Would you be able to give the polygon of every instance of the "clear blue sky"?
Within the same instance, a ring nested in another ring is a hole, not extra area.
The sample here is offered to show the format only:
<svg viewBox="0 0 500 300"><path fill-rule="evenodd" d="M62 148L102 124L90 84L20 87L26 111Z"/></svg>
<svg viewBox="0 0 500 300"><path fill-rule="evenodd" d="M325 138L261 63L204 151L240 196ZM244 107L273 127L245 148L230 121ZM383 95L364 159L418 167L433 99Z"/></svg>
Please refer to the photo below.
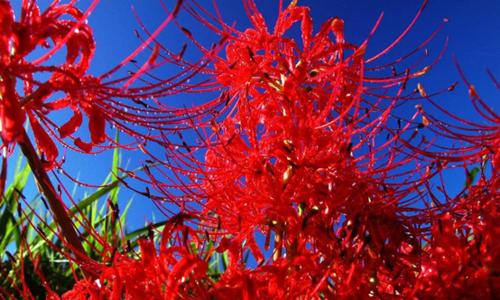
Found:
<svg viewBox="0 0 500 300"><path fill-rule="evenodd" d="M473 82L482 96L486 98L495 111L499 111L498 94L486 73L487 67L500 79L500 1L490 0L469 1L431 0L423 14L413 30L385 59L391 60L416 47L429 36L445 17L450 20L442 32L430 45L431 56L441 50L445 38L450 37L449 47L440 63L422 81L428 90L442 88L460 79L451 61L451 55L455 54L467 75ZM368 49L368 56L385 48L406 27L421 5L421 1L377 0L350 1L346 0L299 0L298 4L310 6L316 30L319 25L330 17L337 16L345 20L346 39L356 43L362 42L371 29L381 12L385 13L382 23ZM132 31L138 27L131 11L131 5L135 6L138 13L151 31L167 16L157 0L102 0L89 19L89 23L94 29L97 46L96 56L91 70L98 74L111 67L129 54L140 43ZM100 156L69 155L66 168L75 175L79 173L82 180L100 183L104 177L110 164L111 151ZM229 23L237 22L237 29L244 29L249 23L239 0L218 0L224 19ZM442 101L450 104L450 110L468 117L472 116L467 101L467 93L463 85L452 94L443 96ZM136 197L134 208L129 214L132 227L140 225L146 220L151 218L153 207L147 200ZM168 48L178 51L182 45L178 39L178 30L169 26L160 37L160 41ZM191 29L199 39L207 44L217 40L212 35L203 35L203 29L182 13L179 18L183 25ZM274 20L279 1L267 0L258 0L257 4L269 20ZM129 160L134 161L131 166L137 166L144 157L136 157L131 153L124 153L123 165ZM81 0L78 5L84 10L91 1ZM130 193L122 192L124 202L130 197ZM181 97L176 97L171 101L187 101ZM39 0L41 6L47 5L49 1ZM210 7L212 1L199 1ZM171 8L174 1L164 0ZM19 0L14 0L13 5L19 7ZM458 178L457 182L463 183L463 178ZM83 189L77 195L82 195Z"/></svg>

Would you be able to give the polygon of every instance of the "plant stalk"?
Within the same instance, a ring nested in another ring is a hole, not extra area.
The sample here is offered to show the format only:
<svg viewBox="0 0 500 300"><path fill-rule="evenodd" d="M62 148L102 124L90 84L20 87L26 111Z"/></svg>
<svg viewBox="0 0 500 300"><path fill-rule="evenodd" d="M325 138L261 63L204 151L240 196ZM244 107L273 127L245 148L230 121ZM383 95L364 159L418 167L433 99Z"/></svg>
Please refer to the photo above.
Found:
<svg viewBox="0 0 500 300"><path fill-rule="evenodd" d="M90 258L86 254L72 221L67 213L63 203L59 196L56 192L52 183L46 172L38 155L30 139L25 130L23 130L22 135L19 140L18 144L27 160L41 191L45 196L48 202L50 209L53 214L56 224L58 224L62 231L62 234L69 245L76 258L82 261L90 261Z"/></svg>

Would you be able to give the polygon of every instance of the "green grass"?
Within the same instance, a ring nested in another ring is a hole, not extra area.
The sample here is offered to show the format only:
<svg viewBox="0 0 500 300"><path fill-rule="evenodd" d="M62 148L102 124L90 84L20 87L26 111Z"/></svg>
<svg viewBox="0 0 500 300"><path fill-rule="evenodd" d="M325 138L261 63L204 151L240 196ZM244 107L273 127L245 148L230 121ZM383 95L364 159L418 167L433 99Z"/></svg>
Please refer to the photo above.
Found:
<svg viewBox="0 0 500 300"><path fill-rule="evenodd" d="M7 187L0 203L0 288L17 297L21 296L14 286L21 287L20 268L22 261L24 265L25 282L37 299L45 299L45 289L41 284L40 276L33 270L33 260L38 260L40 269L47 280L50 287L59 294L71 288L74 283L73 272L78 272L78 267L66 259L59 249L63 249L63 243L56 234L57 230L56 225L48 210L44 208L44 202L40 194L35 195L32 199L27 199L23 195L32 172L23 159L19 157L12 182ZM143 233L147 228L141 228L126 235L124 239L119 238L122 230L126 233L126 228L121 228L122 224L126 224L126 216L132 202L131 199L122 211L118 214L118 200L121 182L126 178L119 173L120 152L115 149L109 174L101 186L85 197L75 206L70 208L69 212L77 222L76 224L84 224L91 227L96 234L108 244L120 249L125 246L123 242L135 245L137 237ZM84 243L84 248L89 256L100 261L104 244L80 225L79 231ZM29 204L29 208L22 204L25 200ZM36 217L35 211L41 215L41 219Z"/></svg>

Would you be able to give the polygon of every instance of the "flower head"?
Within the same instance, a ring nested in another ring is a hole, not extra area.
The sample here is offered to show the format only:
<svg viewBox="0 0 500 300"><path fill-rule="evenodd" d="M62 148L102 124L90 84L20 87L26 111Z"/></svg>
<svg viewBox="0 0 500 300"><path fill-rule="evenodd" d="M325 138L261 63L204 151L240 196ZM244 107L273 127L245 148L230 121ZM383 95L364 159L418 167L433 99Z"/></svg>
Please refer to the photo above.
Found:
<svg viewBox="0 0 500 300"><path fill-rule="evenodd" d="M279 279L284 286L294 286L293 279L302 284L296 287L300 295L370 296L391 297L401 295L421 276L422 258L428 255L425 238L430 232L429 225L452 203L441 204L433 194L432 177L441 174L449 162L477 163L498 130L488 125L487 140L480 145L479 136L467 136L455 131L425 111L422 104L415 105L415 99L435 107L432 99L437 93L427 93L421 83L412 91L407 90L413 79L426 74L436 61L424 66L406 65L404 60L423 49L428 40L408 55L380 66L375 65L377 60L397 44L409 30L425 6L425 2L408 28L388 47L372 57L367 57L368 39L358 45L350 43L344 35L344 22L338 18L329 19L314 33L309 9L293 3L280 12L274 28L270 29L253 1L244 1L253 28L239 31L217 19L213 28L226 42L225 56L214 58L213 85L223 90L218 104L224 107L219 115L211 120L206 128L195 117L192 124L202 141L200 146L180 150L168 148L174 173L163 171L148 174L153 188L161 194L151 198L174 204L180 211L199 212L202 217L201 226L220 238L219 251L229 251L233 267L221 280L222 293L242 298L271 297L266 285ZM465 148L443 146L422 136L415 138L428 127L435 139L452 137L473 145ZM241 257L250 252L258 265L253 271L242 270ZM397 107L410 104L415 113L407 118L396 116ZM296 259L308 259L313 268L292 266ZM294 39L288 32L298 24L301 30L300 39ZM204 161L192 154L201 147ZM205 25L210 22L193 12ZM292 297L283 290L282 298ZM163 182L158 174L166 176Z"/></svg>
<svg viewBox="0 0 500 300"><path fill-rule="evenodd" d="M142 80L142 84L134 84L151 70L172 61L168 56L172 54L158 45L152 49L151 56L142 66L138 65L138 72L118 78L110 78L132 61L137 64L134 58L148 47L161 30L168 24L178 11L179 1L174 12L167 17L159 28L148 37L137 49L121 62L100 76L90 74L89 71L95 51L95 43L92 28L86 20L99 1L93 1L86 11L82 11L73 3L61 4L56 0L42 12L36 1L26 0L22 2L19 21L15 19L14 12L9 1L1 0L0 41L0 124L3 147L7 148L24 138L24 123L28 119L39 151L43 156L47 167L54 167L59 151L56 141L65 146L80 152L90 152L115 146L108 136L106 128L110 125L141 141L155 138L153 131L173 127L175 120L182 117L180 110L172 109L168 112L164 107L160 112L157 99L172 93L195 72L196 64L169 79L152 81ZM64 110L69 117L62 121L54 117L55 111ZM88 131L80 130L84 123L88 124Z"/></svg>

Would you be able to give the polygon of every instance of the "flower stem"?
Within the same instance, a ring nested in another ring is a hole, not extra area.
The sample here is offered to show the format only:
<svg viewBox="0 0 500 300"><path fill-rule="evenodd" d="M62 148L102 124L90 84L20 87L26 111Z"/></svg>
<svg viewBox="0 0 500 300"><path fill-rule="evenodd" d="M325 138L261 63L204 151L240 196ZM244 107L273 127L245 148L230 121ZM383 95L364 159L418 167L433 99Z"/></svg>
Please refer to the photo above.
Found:
<svg viewBox="0 0 500 300"><path fill-rule="evenodd" d="M76 258L82 261L89 261L90 259L86 254L78 235L60 197L56 192L52 183L46 172L38 155L30 139L25 130L23 130L22 135L19 140L18 143L22 151L28 162L40 189L47 199L55 221L61 229L63 235L70 247Z"/></svg>

